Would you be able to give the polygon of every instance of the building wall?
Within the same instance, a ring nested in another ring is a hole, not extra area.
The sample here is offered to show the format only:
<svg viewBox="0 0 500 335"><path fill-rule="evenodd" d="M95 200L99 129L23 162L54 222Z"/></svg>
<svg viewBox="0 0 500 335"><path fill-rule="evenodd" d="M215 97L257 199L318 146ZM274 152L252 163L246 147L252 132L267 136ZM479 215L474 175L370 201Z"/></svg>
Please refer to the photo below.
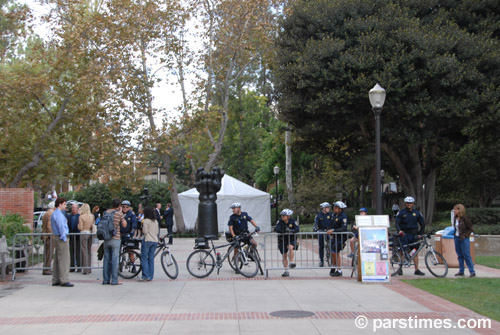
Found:
<svg viewBox="0 0 500 335"><path fill-rule="evenodd" d="M32 228L33 222L34 198L34 192L32 189L24 188L0 188L0 213L3 214L11 213L12 214L17 213L21 215L25 220L28 225Z"/></svg>

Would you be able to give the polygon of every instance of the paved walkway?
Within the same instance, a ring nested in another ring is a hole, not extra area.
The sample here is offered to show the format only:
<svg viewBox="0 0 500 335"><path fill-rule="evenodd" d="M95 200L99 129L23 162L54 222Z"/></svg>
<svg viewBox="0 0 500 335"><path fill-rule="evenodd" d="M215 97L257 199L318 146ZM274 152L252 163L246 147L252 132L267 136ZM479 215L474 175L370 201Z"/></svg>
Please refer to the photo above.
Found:
<svg viewBox="0 0 500 335"><path fill-rule="evenodd" d="M451 327L456 327L458 319L482 319L486 318L467 309L415 288L395 278L390 284L362 284L351 278L330 278L327 270L291 270L291 277L283 279L280 271L271 271L268 281L262 275L252 279L246 279L233 273L226 263L218 276L215 270L209 278L199 279L191 277L185 268L185 262L194 245L193 239L176 239L172 248L180 267L179 279L171 280L163 273L159 260L155 266L155 279L151 282L126 281L120 286L101 286L102 271L98 270L87 276L76 273L70 273L70 280L76 284L74 288L51 287L51 276L42 276L40 271L32 271L18 276L15 282L0 283L0 334L226 334L333 334L343 332L362 334L372 333L375 323L400 319L407 323L407 328L400 323L390 329L379 329L376 333L385 334L500 334L500 323L492 321L490 329L409 329L413 322L424 319L439 320L451 319ZM271 313L284 310L308 311L315 314L304 318L275 317ZM500 277L500 270L477 266L478 277ZM356 326L355 321L363 323L365 316L368 323L366 328L361 329Z"/></svg>

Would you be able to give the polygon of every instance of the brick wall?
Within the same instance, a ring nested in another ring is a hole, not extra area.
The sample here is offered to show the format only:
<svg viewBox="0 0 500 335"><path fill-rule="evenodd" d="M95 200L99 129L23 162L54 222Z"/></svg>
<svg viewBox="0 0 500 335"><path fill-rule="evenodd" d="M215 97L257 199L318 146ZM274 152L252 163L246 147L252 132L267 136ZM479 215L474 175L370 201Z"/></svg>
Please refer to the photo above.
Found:
<svg viewBox="0 0 500 335"><path fill-rule="evenodd" d="M25 219L27 224L32 228L33 222L34 198L34 192L32 189L24 188L0 188L0 213L3 214L12 213L10 214L16 213L20 214Z"/></svg>

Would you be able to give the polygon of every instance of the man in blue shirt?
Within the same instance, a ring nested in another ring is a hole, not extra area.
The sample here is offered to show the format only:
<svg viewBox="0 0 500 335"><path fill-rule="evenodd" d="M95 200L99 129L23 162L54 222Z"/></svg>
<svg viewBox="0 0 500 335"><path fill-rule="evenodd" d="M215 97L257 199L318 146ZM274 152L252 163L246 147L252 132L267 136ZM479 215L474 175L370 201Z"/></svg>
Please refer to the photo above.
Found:
<svg viewBox="0 0 500 335"><path fill-rule="evenodd" d="M53 264L53 269L52 286L71 287L75 286L69 280L70 255L68 238L69 230L66 217L65 218L66 200L63 198L57 198L55 204L55 210L51 217L51 224L52 232L54 235L54 240L55 250Z"/></svg>
<svg viewBox="0 0 500 335"><path fill-rule="evenodd" d="M229 230L233 238L238 235L245 232L249 232L248 227L248 221L255 227L255 231L259 232L260 229L254 220L249 216L247 212L241 212L241 204L235 201L231 206L233 213L230 217L228 222ZM257 242L250 236L243 242L250 244L255 248L257 248Z"/></svg>
<svg viewBox="0 0 500 335"><path fill-rule="evenodd" d="M405 208L399 211L395 219L395 225L399 235L401 236L400 239L402 245L408 245L416 242L424 236L425 226L424 219L421 213L417 210L413 209L415 201L413 197L407 196L404 200L405 204ZM426 274L419 270L418 254L413 260L415 264L415 275L422 276ZM414 248L418 249L419 244L415 244L410 248ZM399 268L398 275L403 275L402 269Z"/></svg>

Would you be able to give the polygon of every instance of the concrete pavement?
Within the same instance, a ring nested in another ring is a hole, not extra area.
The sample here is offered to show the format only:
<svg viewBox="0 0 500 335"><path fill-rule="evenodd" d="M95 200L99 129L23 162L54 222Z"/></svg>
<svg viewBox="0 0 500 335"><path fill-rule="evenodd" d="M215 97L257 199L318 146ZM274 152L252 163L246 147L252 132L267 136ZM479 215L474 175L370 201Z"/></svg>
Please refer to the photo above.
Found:
<svg viewBox="0 0 500 335"><path fill-rule="evenodd" d="M84 276L79 273L70 273L70 279L76 286L72 288L51 287L51 276L42 276L40 271L30 271L24 274L19 274L15 282L0 283L0 334L222 334L332 334L344 332L359 334L372 334L375 322L386 320L450 319L455 327L458 319L482 319L486 318L471 311L394 279L390 284L362 284L348 277L330 278L327 269L311 270L291 270L291 277L283 279L280 271L271 271L269 280L260 275L250 280L234 273L226 262L218 276L216 270L206 279L196 279L188 273L185 262L194 245L193 239L175 239L171 249L179 265L180 274L176 280L171 280L164 274L158 257L155 266L155 279L151 282L140 282L136 279L123 280L124 284L119 286L101 285L103 271L95 269L91 275ZM377 329L378 334L436 334L500 334L498 322L492 321L492 329L410 329L398 323L389 329ZM274 317L270 313L286 310L314 312L313 316L302 318ZM478 277L500 277L500 270L477 266ZM364 316L368 319L366 328L358 328L354 322L362 320ZM455 274L455 269L451 269L448 276ZM405 274L414 272L407 270Z"/></svg>

